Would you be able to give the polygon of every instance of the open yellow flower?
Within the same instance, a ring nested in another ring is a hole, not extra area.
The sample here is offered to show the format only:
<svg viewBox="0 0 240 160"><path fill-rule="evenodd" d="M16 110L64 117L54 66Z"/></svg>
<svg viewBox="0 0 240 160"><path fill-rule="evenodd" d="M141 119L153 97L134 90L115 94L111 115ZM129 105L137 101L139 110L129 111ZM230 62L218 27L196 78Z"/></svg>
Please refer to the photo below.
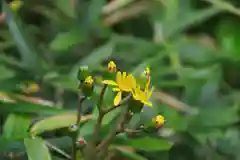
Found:
<svg viewBox="0 0 240 160"><path fill-rule="evenodd" d="M152 103L150 102L149 101L150 96L151 98L152 92L152 88L150 91L145 89L143 92L140 87L141 86L136 86L138 87L134 88L132 94L133 92L133 98L138 101L139 101L143 104L148 105L146 106L152 107Z"/></svg>
<svg viewBox="0 0 240 160"><path fill-rule="evenodd" d="M136 88L136 80L133 76L132 74L128 74L128 76L126 72L120 73L122 72L117 72L116 78L116 82L111 80L104 80L103 83L108 85L115 86L117 86L112 90L118 92L114 99L114 105L118 105L120 102L122 98L122 92L132 92L133 88Z"/></svg>

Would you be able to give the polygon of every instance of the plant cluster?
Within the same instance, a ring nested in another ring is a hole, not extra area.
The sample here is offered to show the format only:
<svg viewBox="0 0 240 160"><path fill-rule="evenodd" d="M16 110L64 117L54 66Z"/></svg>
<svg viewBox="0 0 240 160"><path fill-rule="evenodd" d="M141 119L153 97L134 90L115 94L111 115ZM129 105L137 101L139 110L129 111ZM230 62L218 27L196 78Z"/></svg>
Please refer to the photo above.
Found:
<svg viewBox="0 0 240 160"><path fill-rule="evenodd" d="M147 67L144 71L144 75L138 79L137 79L130 73L119 71L114 61L109 61L107 68L111 74L110 79L104 80L101 82L103 85L100 93L98 102L96 105L98 109L98 114L97 121L95 125L94 130L92 134L92 139L86 142L84 149L83 155L88 159L104 159L111 143L111 142L118 134L126 132L126 133L133 132L142 132L139 130L134 130L127 127L132 118L135 113L144 112L143 107L152 107L152 103L149 101L153 91L153 87L151 85L151 81L150 68ZM75 128L74 126L75 135L73 138L74 143L73 148L73 159L76 159L77 153L78 134L81 132L80 126L81 116L81 108L85 99L90 98L94 93L94 87L95 85L94 78L89 71L88 67L84 66L80 68L78 74L80 97L77 115L77 120ZM118 116L115 124L115 128L111 129L106 137L99 141L99 135L101 131L101 125L105 115L113 111L118 108L120 108L120 112ZM108 87L112 87L112 90L115 94L113 105L109 107L105 107L103 103L106 90ZM164 117L162 115L158 115L152 118L151 125L146 127L154 127L158 129L162 127L165 121ZM142 80L145 82L143 87L138 81Z"/></svg>

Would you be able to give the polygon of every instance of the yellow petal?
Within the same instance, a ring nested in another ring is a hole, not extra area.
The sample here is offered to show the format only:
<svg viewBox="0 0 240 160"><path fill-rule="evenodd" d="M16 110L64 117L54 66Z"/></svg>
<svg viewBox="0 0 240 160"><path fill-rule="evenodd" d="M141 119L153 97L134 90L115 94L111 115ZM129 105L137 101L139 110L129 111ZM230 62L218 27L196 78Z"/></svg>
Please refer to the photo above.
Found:
<svg viewBox="0 0 240 160"><path fill-rule="evenodd" d="M105 80L101 82L104 84L110 85L114 86L117 86L117 83L115 81L109 80Z"/></svg>
<svg viewBox="0 0 240 160"><path fill-rule="evenodd" d="M151 90L147 92L147 98L148 100L151 96L153 92L153 88L151 88Z"/></svg>
<svg viewBox="0 0 240 160"><path fill-rule="evenodd" d="M127 80L129 84L130 89L131 88L135 88L136 86L136 79L132 76L134 75L130 74L127 76Z"/></svg>
<svg viewBox="0 0 240 160"><path fill-rule="evenodd" d="M147 79L147 82L145 88L145 92L149 92L148 91L150 85L150 82L151 80L149 76Z"/></svg>
<svg viewBox="0 0 240 160"><path fill-rule="evenodd" d="M119 92L121 90L118 88L113 88L112 90L115 92Z"/></svg>
<svg viewBox="0 0 240 160"><path fill-rule="evenodd" d="M143 103L149 107L152 107L152 103L150 102L146 102L148 101L145 102Z"/></svg>
<svg viewBox="0 0 240 160"><path fill-rule="evenodd" d="M118 71L116 76L116 80L117 84L121 84L122 80L122 76L120 71Z"/></svg>
<svg viewBox="0 0 240 160"><path fill-rule="evenodd" d="M114 104L115 106L119 105L120 102L122 97L122 93L120 92L118 92L114 99Z"/></svg>
<svg viewBox="0 0 240 160"><path fill-rule="evenodd" d="M125 79L127 74L128 73L124 72L122 74L122 79Z"/></svg>

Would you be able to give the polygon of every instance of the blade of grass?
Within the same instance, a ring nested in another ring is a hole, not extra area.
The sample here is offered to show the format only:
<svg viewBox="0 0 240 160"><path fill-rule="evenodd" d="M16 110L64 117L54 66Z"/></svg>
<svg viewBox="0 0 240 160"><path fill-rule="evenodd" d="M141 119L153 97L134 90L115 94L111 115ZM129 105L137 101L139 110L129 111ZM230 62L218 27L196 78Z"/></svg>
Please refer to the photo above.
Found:
<svg viewBox="0 0 240 160"><path fill-rule="evenodd" d="M40 58L37 54L37 53L34 49L32 44L31 43L27 41L26 33L24 31L22 26L21 19L15 13L11 12L11 11L7 4L3 0L3 12L7 13L6 22L12 35L14 40L15 40L16 45L20 51L22 62L26 69L33 71L35 73L39 73L42 71L42 67Z"/></svg>

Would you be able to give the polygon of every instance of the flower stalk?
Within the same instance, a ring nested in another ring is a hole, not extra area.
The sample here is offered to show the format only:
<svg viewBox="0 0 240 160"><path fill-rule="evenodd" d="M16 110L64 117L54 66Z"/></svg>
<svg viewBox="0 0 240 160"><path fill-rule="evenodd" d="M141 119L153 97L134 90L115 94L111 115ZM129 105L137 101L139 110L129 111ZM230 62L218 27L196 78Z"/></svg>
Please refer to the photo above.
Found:
<svg viewBox="0 0 240 160"><path fill-rule="evenodd" d="M82 105L86 98L85 96L79 96L79 100L77 110L77 115L76 115L77 117L76 124L75 124L77 128L75 132L73 137L72 138L72 160L76 160L77 148L77 140L80 129L81 115Z"/></svg>

